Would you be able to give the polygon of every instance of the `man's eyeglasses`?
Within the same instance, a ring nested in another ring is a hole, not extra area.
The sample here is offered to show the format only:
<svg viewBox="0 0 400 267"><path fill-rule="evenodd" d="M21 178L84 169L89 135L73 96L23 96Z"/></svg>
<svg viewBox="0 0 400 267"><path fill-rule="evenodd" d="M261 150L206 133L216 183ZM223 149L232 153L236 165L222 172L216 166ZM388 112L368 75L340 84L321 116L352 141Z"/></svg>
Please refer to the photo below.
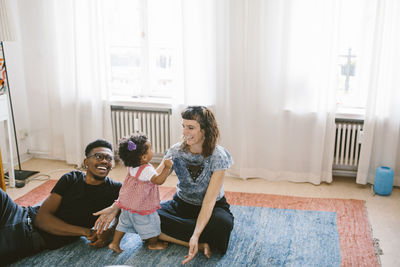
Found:
<svg viewBox="0 0 400 267"><path fill-rule="evenodd" d="M94 157L98 161L103 161L104 159L108 162L111 162L113 160L113 156L107 155L109 154L96 153L95 154L87 156L87 158Z"/></svg>

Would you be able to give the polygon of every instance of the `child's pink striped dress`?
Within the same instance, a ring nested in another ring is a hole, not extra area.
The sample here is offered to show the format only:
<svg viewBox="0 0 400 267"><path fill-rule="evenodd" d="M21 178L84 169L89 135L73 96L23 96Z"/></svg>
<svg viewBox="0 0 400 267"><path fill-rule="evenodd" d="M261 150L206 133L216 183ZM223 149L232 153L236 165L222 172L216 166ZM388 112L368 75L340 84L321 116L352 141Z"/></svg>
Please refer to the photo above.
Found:
<svg viewBox="0 0 400 267"><path fill-rule="evenodd" d="M123 183L123 185L120 191L118 200L116 200L116 204L122 209L127 210L133 213L137 213L141 215L146 215L150 214L154 212L160 208L160 201L158 185L154 184L149 180L145 181L139 180L139 178L145 168L152 168L150 169L146 169L146 174L153 176L152 174L157 174L155 168L150 164L144 164L139 166L135 176L131 175L132 168L128 168L128 173Z"/></svg>

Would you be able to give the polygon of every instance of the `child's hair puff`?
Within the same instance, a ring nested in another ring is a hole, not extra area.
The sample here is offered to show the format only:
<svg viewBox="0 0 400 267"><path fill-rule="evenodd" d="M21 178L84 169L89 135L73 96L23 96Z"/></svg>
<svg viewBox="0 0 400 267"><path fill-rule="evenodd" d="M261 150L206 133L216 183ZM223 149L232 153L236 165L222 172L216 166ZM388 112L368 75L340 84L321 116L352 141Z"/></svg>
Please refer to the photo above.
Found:
<svg viewBox="0 0 400 267"><path fill-rule="evenodd" d="M141 158L147 151L149 147L145 144L148 140L148 139L146 135L142 133L135 133L128 138L124 138L120 141L119 146L118 152L119 158L123 161L125 166L130 167L137 167L141 165ZM129 142L133 142L135 145L135 149L131 150L129 150L128 146Z"/></svg>

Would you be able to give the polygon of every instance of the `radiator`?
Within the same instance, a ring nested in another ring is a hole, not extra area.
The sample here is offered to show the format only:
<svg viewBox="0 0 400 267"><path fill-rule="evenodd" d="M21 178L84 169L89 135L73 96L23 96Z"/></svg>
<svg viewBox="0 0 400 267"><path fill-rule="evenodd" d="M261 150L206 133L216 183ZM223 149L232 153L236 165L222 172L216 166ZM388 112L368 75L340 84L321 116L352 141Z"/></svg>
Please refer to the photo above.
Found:
<svg viewBox="0 0 400 267"><path fill-rule="evenodd" d="M361 136L363 128L363 120L336 119L336 130L335 141L334 154L333 171L333 175L340 176L356 176L357 172L359 157L360 156L361 140L360 136Z"/></svg>
<svg viewBox="0 0 400 267"><path fill-rule="evenodd" d="M111 110L113 138L114 147L118 148L119 140L123 137L128 137L133 133L140 132L145 133L150 140L152 145L153 155L153 162L160 162L165 152L170 146L170 139L171 133L170 129L171 125L171 110L167 108L164 109L160 108L148 108L136 107L116 106L112 105Z"/></svg>

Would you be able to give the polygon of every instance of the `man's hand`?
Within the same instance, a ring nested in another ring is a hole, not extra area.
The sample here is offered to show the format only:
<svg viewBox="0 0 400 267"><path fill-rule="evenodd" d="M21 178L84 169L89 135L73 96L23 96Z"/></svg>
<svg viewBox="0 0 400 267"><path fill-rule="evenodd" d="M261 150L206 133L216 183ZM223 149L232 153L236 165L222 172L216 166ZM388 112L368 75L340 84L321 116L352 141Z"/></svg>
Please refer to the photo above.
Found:
<svg viewBox="0 0 400 267"><path fill-rule="evenodd" d="M97 240L97 236L96 231L88 229L87 230L84 236L89 240L89 241L94 242Z"/></svg>
<svg viewBox="0 0 400 267"><path fill-rule="evenodd" d="M96 233L95 231L93 232L96 236L96 238L92 240L91 240L88 238L91 242L89 245L97 248L106 247L104 246L108 245L111 240L112 235L113 233L113 229L109 229L104 231L100 234Z"/></svg>

